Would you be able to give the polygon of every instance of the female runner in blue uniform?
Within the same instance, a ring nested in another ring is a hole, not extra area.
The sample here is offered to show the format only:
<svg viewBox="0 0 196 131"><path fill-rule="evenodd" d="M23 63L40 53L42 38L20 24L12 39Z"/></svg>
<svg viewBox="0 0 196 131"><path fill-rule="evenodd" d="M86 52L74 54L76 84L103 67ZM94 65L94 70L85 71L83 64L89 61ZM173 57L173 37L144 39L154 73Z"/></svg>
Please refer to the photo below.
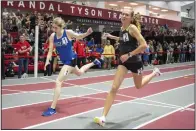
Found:
<svg viewBox="0 0 196 131"><path fill-rule="evenodd" d="M52 33L49 39L49 51L47 57L47 59L45 65L45 69L48 64L49 64L49 60L51 59L52 53L53 45L55 45L57 51L58 51L60 59L63 63L64 65L61 70L56 80L56 87L54 91L54 95L52 105L47 110L42 113L42 116L50 116L56 113L56 105L60 95L62 82L65 81L70 73L73 73L79 76L81 75L90 68L95 65L99 65L97 66L101 67L101 62L96 59L91 63L85 65L80 68L80 69L76 66L77 62L75 61L75 57L72 48L72 44L71 40L74 38L78 39L82 39L92 33L92 28L89 28L86 33L80 34L75 33L73 30L66 30L64 29L65 25L65 23L63 19L59 17L58 17L53 20L53 29L54 33Z"/></svg>
<svg viewBox="0 0 196 131"><path fill-rule="evenodd" d="M121 16L122 28L121 28L119 37L113 36L107 33L106 32L105 36L115 40L119 41L119 45L120 63L118 66L114 79L112 87L107 96L106 99L103 112L101 117L96 117L94 118L94 122L104 127L106 120L105 116L106 117L111 107L116 95L119 88L124 79L125 75L127 74L129 69L132 72L133 78L134 83L136 88L140 89L150 82L155 76L157 76L161 75L161 73L158 68L155 68L153 72L148 75L143 76L143 65L140 53L144 51L147 47L146 41L145 40L141 34L140 31L139 17L136 15L134 15L134 12L129 10L124 10L126 11L123 11Z"/></svg>

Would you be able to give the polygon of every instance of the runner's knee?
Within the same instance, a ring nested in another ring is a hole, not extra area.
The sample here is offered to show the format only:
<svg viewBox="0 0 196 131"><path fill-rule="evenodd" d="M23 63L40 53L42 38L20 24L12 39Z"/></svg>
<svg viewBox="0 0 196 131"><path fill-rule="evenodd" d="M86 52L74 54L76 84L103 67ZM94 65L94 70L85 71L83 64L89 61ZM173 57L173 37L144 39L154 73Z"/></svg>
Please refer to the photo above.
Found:
<svg viewBox="0 0 196 131"><path fill-rule="evenodd" d="M56 88L61 87L62 83L61 80L60 82L58 78L57 77L56 84Z"/></svg>
<svg viewBox="0 0 196 131"><path fill-rule="evenodd" d="M113 94L116 94L118 91L118 86L114 85L112 85L112 89L109 91Z"/></svg>

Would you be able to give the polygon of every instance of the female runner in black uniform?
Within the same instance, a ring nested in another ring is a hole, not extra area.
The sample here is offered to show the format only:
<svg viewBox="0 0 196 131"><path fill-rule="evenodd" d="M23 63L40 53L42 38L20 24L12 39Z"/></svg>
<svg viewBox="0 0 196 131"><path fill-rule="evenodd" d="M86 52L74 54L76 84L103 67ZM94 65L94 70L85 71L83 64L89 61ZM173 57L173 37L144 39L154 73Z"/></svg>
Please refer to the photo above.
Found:
<svg viewBox="0 0 196 131"><path fill-rule="evenodd" d="M124 79L125 75L127 74L129 69L132 73L135 86L135 87L139 89L143 87L150 82L152 78L154 78L157 74L157 76L162 74L161 73L158 68L155 68L151 74L144 76L142 74L143 69L143 65L141 57L138 53L144 52L147 47L146 41L145 40L141 34L138 28L140 28L139 21L139 19L137 19L137 15L134 15L134 12L127 11L123 11L122 14L121 20L122 24L122 26L119 37L113 36L107 33L104 35L112 39L119 41L120 59L120 63L118 66L117 71L115 75L113 83L112 88L108 94L105 103L103 112L102 117L96 117L94 118L94 122L102 126L104 126L106 120L105 119L111 107L116 95L119 88Z"/></svg>

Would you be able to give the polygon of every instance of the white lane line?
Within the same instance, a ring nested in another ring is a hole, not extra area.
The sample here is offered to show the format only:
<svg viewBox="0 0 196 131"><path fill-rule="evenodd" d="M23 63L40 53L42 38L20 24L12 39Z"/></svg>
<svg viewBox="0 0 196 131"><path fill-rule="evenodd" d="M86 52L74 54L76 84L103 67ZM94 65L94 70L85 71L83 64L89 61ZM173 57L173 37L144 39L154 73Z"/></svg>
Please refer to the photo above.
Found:
<svg viewBox="0 0 196 131"><path fill-rule="evenodd" d="M172 74L173 73L177 72L177 73L186 71L191 70L194 68L189 68L191 69L186 69L182 70L178 71L180 70L176 71L170 71L163 74L164 75ZM4 96L15 95L20 94L22 93L13 93L9 94L1 94ZM46 79L50 82L55 82L55 80L47 78L43 78L41 79ZM45 89L41 90L35 90L38 91L45 91L54 90L52 89ZM71 85L67 87L61 87L65 89L72 88L74 87ZM108 80L110 81L97 82L100 83L104 83L114 81L112 80ZM85 86L96 84L97 83L91 83L89 84L85 84ZM125 78L125 80L130 79L132 79L132 77L130 78ZM5 89L7 88L2 88ZM66 84L66 81L65 82Z"/></svg>
<svg viewBox="0 0 196 131"><path fill-rule="evenodd" d="M103 76L114 75L115 72L107 74L96 76L89 76L83 77L79 78L81 77L75 78L69 79L68 77L68 80L76 80L88 78L91 77L89 78L94 78ZM18 84L6 85L2 85L2 88L5 88L5 86L13 86L20 85L35 84L40 84L49 83L49 81L45 81L47 82L39 82L33 83L35 82L30 82L22 84L23 83ZM172 67L163 67L158 69L172 69L178 67L190 66L194 64L189 64L187 65L183 65ZM148 69L144 71L150 71L154 69ZM47 77L43 77L41 78L45 78ZM51 79L53 78L49 78L47 79ZM129 73L130 75L130 72Z"/></svg>
<svg viewBox="0 0 196 131"><path fill-rule="evenodd" d="M146 105L160 107L170 108L174 109L178 108L182 108L182 106L177 106L173 107L173 105L169 106L171 105L167 106L166 104L164 105L152 104L139 102L135 102L131 101L130 103L132 103ZM95 100L101 100L105 101L106 100L105 98L101 98L95 97L97 98L93 97L82 96L74 95L69 95L61 94L61 96L70 97L70 96L72 97L83 98ZM30 93L34 93L48 95L52 95L52 96L55 94L51 93L47 93L33 92L27 92ZM186 108L182 109L182 111L195 111L195 109L191 108ZM126 100L113 100L116 102L124 102L128 100ZM136 98L132 100L142 100L139 98L134 97ZM187 86L190 86L188 85L184 86L181 87L184 88ZM13 91L13 90L9 90L9 91ZM14 91L18 91L16 90L14 90ZM192 85L194 84L189 84ZM158 92L157 95L159 94ZM172 91L171 89L170 91ZM156 103L158 103L157 101Z"/></svg>
<svg viewBox="0 0 196 131"><path fill-rule="evenodd" d="M138 129L151 123L156 121L169 115L179 111L183 109L181 108L179 108L175 110L160 116L153 119L144 123L137 126L132 129ZM186 108L193 105L195 103L191 103L191 104L185 106L182 108ZM182 117L182 119L183 119L183 118Z"/></svg>
<svg viewBox="0 0 196 131"><path fill-rule="evenodd" d="M146 101L155 103L160 104L171 106L179 108L180 107L182 107L177 105L161 102L160 102L152 100L144 99L133 96L124 95L124 94L117 93L116 95L117 95L129 98L138 99ZM87 87L82 85L78 85L65 82L63 83L68 84L75 86L79 86L79 87L87 89L96 91L101 92L106 92L104 90L96 89ZM48 78L44 78L42 79L47 79L50 80ZM53 81L52 78L51 81Z"/></svg>
<svg viewBox="0 0 196 131"><path fill-rule="evenodd" d="M52 123L63 120L77 116L81 115L95 111L102 109L103 109L103 107L99 107L101 108L98 108L90 110L83 112L68 116L64 117L49 121L34 125L23 128L24 129L29 129L44 125ZM130 102L136 100L134 99L135 100L126 101L111 105L113 106L117 106L118 104L118 106L122 104ZM141 98L145 99L147 97L152 97L158 94L152 94L154 95L149 95ZM169 90L159 93L160 94L165 93L171 91ZM173 90L175 90L185 87L183 86L184 87L179 87L175 89L171 89ZM183 108L178 108L178 110L181 110L185 108Z"/></svg>
<svg viewBox="0 0 196 131"><path fill-rule="evenodd" d="M196 63L192 62L186 62L182 63L178 63L170 64L166 64L163 66L175 67L176 65L176 67L189 65L193 65ZM91 71L87 73L92 74L96 72L101 73L99 72L104 72L107 70L101 70L97 71ZM2 81L16 81L19 79L11 79L8 78L8 79ZM34 77L30 77L28 78L24 78L27 79L38 79ZM156 65L156 67L160 68L161 67L164 65ZM110 72L114 71L117 69L113 69L111 70L110 71ZM76 79L82 79L80 78L72 78L73 80ZM41 77L50 77L48 76L38 76ZM59 76L57 75L52 75L51 77L55 76ZM8 85L2 85L5 86L10 86ZM89 76L85 77L88 78L88 77ZM108 70L107 71L108 73Z"/></svg>
<svg viewBox="0 0 196 131"><path fill-rule="evenodd" d="M36 104L44 103L49 102L53 101L52 100L49 100L45 101L37 102L26 104L20 105L9 107L2 108L2 110L13 108L25 106ZM155 83L163 81L170 80L182 77L184 76L179 76L177 77L169 78L158 80L150 83ZM91 95L99 93L105 93L109 91L102 91L100 92L92 93L81 95L82 96ZM70 99L68 98L72 98L74 97L70 97L66 98L62 98L58 100ZM121 89L123 89L130 88L131 84L130 86L127 86ZM192 74L186 74L188 75L183 75L185 76L194 75ZM83 88L88 88L84 86L83 86ZM8 94L11 95L13 94ZM79 87L81 87L80 85Z"/></svg>

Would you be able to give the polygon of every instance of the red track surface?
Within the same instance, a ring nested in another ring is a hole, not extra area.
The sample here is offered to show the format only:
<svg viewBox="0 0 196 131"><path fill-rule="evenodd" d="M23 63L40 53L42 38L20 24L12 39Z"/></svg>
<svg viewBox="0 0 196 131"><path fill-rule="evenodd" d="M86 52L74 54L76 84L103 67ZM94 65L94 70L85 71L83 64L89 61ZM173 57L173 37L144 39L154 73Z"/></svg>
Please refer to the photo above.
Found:
<svg viewBox="0 0 196 131"><path fill-rule="evenodd" d="M15 90L22 91L32 91L48 89L53 89L55 87L55 83L53 82L48 82L50 83L45 83L31 84L23 85L7 86L3 86L3 89ZM69 80L65 82L69 83L79 85L91 84L101 82L113 80L114 75L109 75L107 76L103 76L88 78L79 79L75 80ZM192 65L187 65L189 66L185 66L172 68L161 69L161 71L162 73L181 70L186 69L194 68L194 66ZM3 91L2 94L12 94L17 92L7 91ZM71 86L68 84L63 84L63 86L64 88L69 87ZM144 75L147 74L151 73L153 71L146 71L145 70ZM126 75L126 78L132 77L131 73L130 73Z"/></svg>
<svg viewBox="0 0 196 131"><path fill-rule="evenodd" d="M0 93L5 94L11 94L16 93L20 93L20 91L13 91L5 90L1 90L2 92Z"/></svg>
<svg viewBox="0 0 196 131"><path fill-rule="evenodd" d="M10 91L9 90L15 90L22 91L32 91L41 90L50 89L54 89L55 85L55 83L53 82L49 82L47 83L31 84L22 85L10 86L3 86L3 89L8 89L8 90L8 91L5 90L1 93L4 94L10 94L17 93L17 92L17 91L16 92ZM63 83L63 85L61 86L67 87L71 85L67 84Z"/></svg>
<svg viewBox="0 0 196 131"><path fill-rule="evenodd" d="M178 111L174 113L160 119L145 126L139 129L195 129L195 123L194 116L195 116L193 111L184 111L182 112ZM192 105L190 108L193 107Z"/></svg>
<svg viewBox="0 0 196 131"><path fill-rule="evenodd" d="M100 100L81 98L77 97L79 98L72 98L63 100L59 100L58 105L57 112L59 112L55 115L51 117L43 117L41 116L42 112L50 106L51 102L36 104L28 106L12 108L8 109L2 110L2 128L5 129L18 129L37 124L41 123L46 122L60 118L70 116L79 113L102 107L103 107L104 103L104 101ZM189 84L194 83L194 79L189 79L183 80L186 78L183 77L159 82L149 84L144 88L139 90L135 88L131 88L121 89L120 88L119 93L131 96L139 97L143 97L161 92L172 89ZM107 93L99 93L92 95L88 95L88 97L102 98L106 98L105 97ZM78 80L75 80L76 84L82 84L91 82L91 80L87 79L89 81L85 82L84 78L83 80L79 80L82 82L77 82ZM128 100L132 100L132 98L118 97L115 99ZM95 78L97 81L94 80L95 83L100 82L99 79ZM106 76L103 81L106 81ZM194 75L190 75L191 78ZM111 78L113 76L111 76L107 78ZM36 86L40 86L39 84Z"/></svg>

